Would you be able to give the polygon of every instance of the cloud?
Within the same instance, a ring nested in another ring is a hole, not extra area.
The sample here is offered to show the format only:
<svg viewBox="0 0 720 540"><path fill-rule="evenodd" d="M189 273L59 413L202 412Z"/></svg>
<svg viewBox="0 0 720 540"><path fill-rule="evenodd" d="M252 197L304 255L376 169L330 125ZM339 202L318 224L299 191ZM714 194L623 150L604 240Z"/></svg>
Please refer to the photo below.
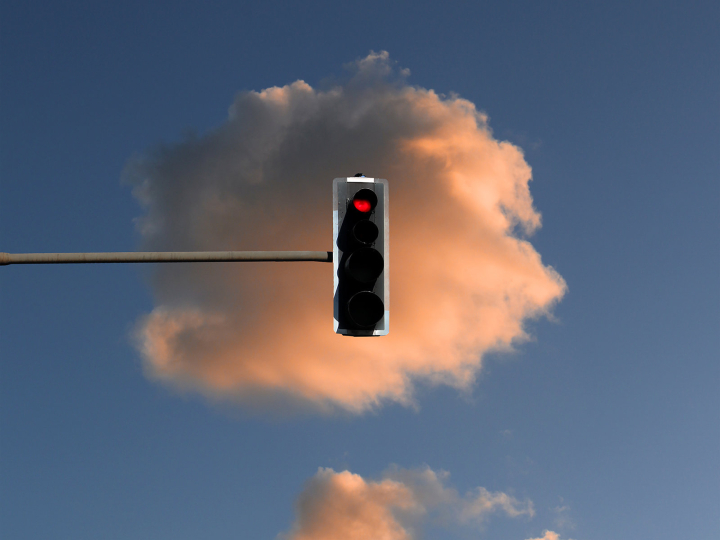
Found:
<svg viewBox="0 0 720 540"><path fill-rule="evenodd" d="M348 471L336 472L328 468L321 468L308 483L298 499L296 511L296 520L290 532L280 537L286 540L364 540L371 538L382 540L410 540L416 537L416 530L424 519L434 517L449 525L478 525L493 513L502 512L511 517L534 516L532 501L521 502L502 492L490 492L481 487L463 496L446 485L448 473L437 473L427 467L419 470L389 469L379 481L367 480Z"/></svg>
<svg viewBox="0 0 720 540"><path fill-rule="evenodd" d="M570 508L568 505L562 504L552 509L556 516L554 521L556 526L562 529L575 529L575 524L569 514ZM564 503L563 498L561 497L559 502Z"/></svg>
<svg viewBox="0 0 720 540"><path fill-rule="evenodd" d="M390 180L390 333L387 337L358 339L332 333L332 265L319 263L202 263L158 266L151 280L156 307L139 322L137 336L149 375L172 384L259 407L291 403L361 412L386 400L412 403L413 382L419 379L466 388L473 382L485 352L506 349L527 337L523 324L530 318L546 315L565 292L565 283L524 237L540 227L540 215L533 207L528 185L532 173L519 147L494 139L485 116L469 101L407 84L408 71L398 69L385 52L373 53L352 65L346 81L321 91L302 82L237 95L225 123L209 133L153 148L131 160L124 175L146 212L136 221L146 250L332 250L331 179L360 172Z"/></svg>
<svg viewBox="0 0 720 540"><path fill-rule="evenodd" d="M532 538L526 540L561 540L559 534L550 530L545 530L543 536L538 538Z"/></svg>

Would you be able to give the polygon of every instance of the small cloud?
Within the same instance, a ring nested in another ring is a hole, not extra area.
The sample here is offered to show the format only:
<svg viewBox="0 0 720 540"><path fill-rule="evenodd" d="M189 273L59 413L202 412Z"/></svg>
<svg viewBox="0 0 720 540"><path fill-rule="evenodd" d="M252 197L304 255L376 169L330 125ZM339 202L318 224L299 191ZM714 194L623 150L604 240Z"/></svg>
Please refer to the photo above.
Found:
<svg viewBox="0 0 720 540"><path fill-rule="evenodd" d="M543 535L542 537L526 539L529 540L561 540L559 534L555 532L550 530L546 530ZM568 539L566 540L570 540L572 539Z"/></svg>
<svg viewBox="0 0 720 540"><path fill-rule="evenodd" d="M296 520L290 532L279 535L282 540L365 540L373 538L388 540L411 540L416 538L423 521L433 517L448 526L478 526L493 514L503 513L509 517L534 516L532 501L520 501L502 492L491 492L481 486L463 496L448 484L449 474L442 471L436 472L426 467L414 470L390 468L380 480L367 480L348 471L337 472L328 468L320 468L299 496L296 507Z"/></svg>
<svg viewBox="0 0 720 540"><path fill-rule="evenodd" d="M554 522L557 527L563 529L571 529L571 530L575 528L575 524L569 515L570 507L564 503L563 499L561 496L560 501L561 504L557 506L552 509L556 516Z"/></svg>

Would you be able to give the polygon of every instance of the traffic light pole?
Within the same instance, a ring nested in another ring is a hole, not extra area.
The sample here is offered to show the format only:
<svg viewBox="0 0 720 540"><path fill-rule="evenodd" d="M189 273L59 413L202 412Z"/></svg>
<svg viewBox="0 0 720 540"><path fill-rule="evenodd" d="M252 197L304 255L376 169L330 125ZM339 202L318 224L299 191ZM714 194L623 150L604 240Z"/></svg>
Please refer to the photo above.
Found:
<svg viewBox="0 0 720 540"><path fill-rule="evenodd" d="M18 254L0 253L0 265L19 264L89 263L146 263L169 262L295 262L300 261L333 262L333 252L317 251L212 251L210 252L116 252L94 253L28 253Z"/></svg>

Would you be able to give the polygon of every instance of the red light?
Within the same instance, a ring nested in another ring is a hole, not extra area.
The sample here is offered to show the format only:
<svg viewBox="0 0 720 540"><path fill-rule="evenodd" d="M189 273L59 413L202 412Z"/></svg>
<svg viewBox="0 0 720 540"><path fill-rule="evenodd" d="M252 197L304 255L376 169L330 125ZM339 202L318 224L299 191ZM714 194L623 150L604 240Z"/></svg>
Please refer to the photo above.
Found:
<svg viewBox="0 0 720 540"><path fill-rule="evenodd" d="M353 200L354 207L359 211L364 213L369 212L372 208L371 202L367 200L360 199L357 199Z"/></svg>

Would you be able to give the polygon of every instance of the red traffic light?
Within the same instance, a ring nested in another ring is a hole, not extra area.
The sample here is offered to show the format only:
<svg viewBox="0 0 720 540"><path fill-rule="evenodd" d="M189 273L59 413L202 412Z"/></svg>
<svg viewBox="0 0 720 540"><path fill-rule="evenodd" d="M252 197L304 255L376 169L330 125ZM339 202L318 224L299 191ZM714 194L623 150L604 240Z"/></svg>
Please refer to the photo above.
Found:
<svg viewBox="0 0 720 540"><path fill-rule="evenodd" d="M369 212L371 211L372 207L371 203L369 201L361 199L354 199L353 202L354 207L359 211L364 213Z"/></svg>
<svg viewBox="0 0 720 540"><path fill-rule="evenodd" d="M363 188L358 191L353 198L352 204L356 210L362 213L369 213L374 209L378 201L377 196L371 189Z"/></svg>
<svg viewBox="0 0 720 540"><path fill-rule="evenodd" d="M356 174L356 178L336 178L333 182L333 256L335 292L333 301L334 329L336 333L347 336L383 336L388 334L389 308L387 262L389 253L388 246L388 192L387 179L368 179Z"/></svg>

